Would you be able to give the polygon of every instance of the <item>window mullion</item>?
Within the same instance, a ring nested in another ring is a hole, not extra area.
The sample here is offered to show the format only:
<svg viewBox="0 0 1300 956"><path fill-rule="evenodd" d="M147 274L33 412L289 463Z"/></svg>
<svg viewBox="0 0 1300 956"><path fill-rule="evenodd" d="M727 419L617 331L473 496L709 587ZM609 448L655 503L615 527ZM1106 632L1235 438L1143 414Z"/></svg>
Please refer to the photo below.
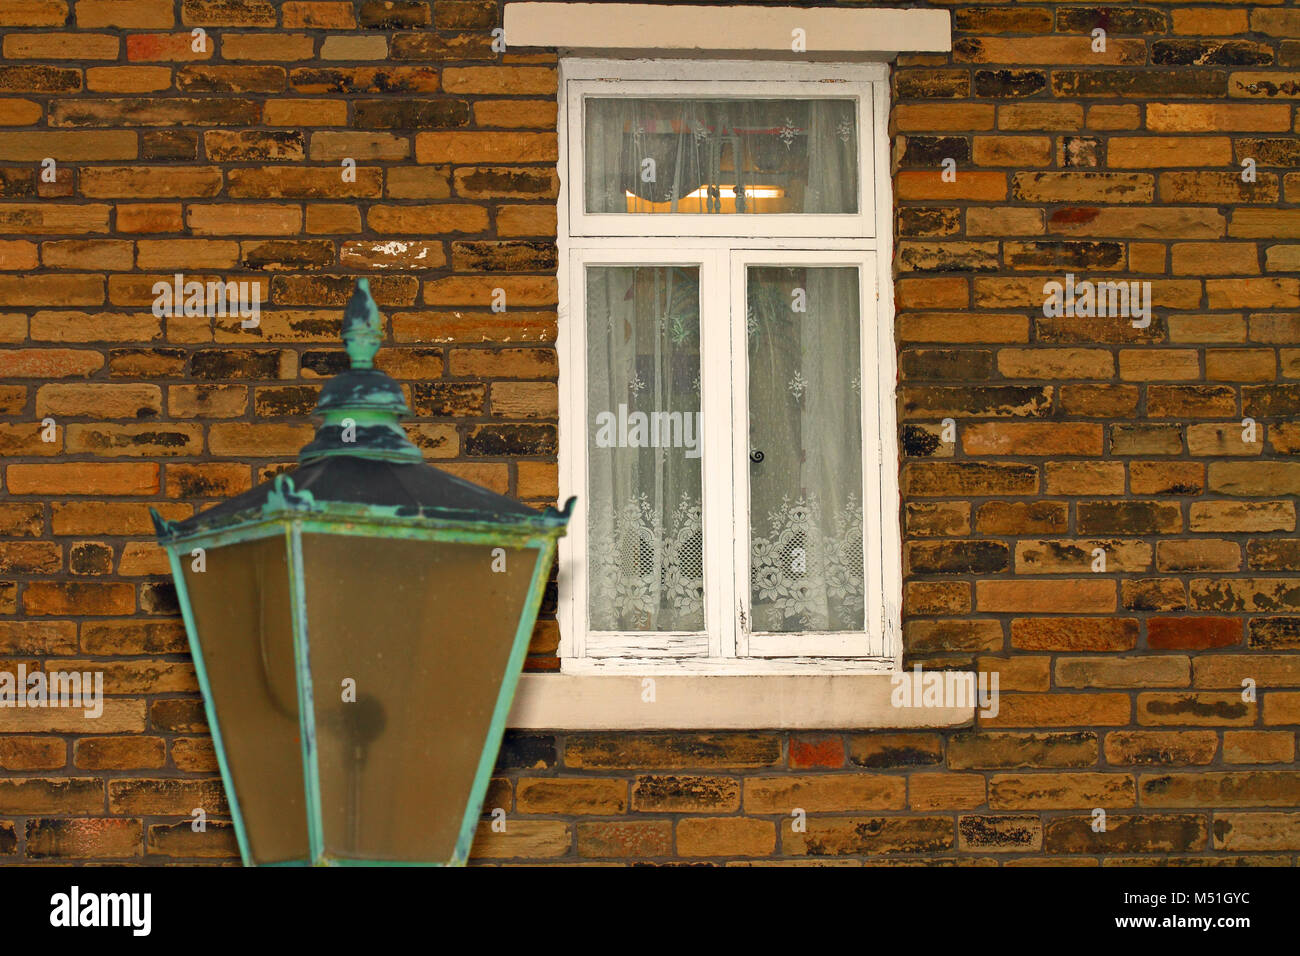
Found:
<svg viewBox="0 0 1300 956"><path fill-rule="evenodd" d="M730 547L731 576L733 592L730 604L733 618L731 633L734 639L736 657L749 657L749 635L751 628L749 573L750 507L749 480L749 434L748 359L744 278L744 251L730 248L724 255L726 268L724 282L728 291L729 308L727 325L730 333L731 401L732 432L729 458L733 471L732 521L733 531Z"/></svg>
<svg viewBox="0 0 1300 956"><path fill-rule="evenodd" d="M734 536L735 486L730 439L736 426L732 418L731 400L732 378L732 347L730 290L727 277L728 251L715 249L704 254L701 311L702 379L704 406L704 468L706 541L705 570L707 621L710 637L710 655L716 657L735 657L735 584L731 558L731 543Z"/></svg>

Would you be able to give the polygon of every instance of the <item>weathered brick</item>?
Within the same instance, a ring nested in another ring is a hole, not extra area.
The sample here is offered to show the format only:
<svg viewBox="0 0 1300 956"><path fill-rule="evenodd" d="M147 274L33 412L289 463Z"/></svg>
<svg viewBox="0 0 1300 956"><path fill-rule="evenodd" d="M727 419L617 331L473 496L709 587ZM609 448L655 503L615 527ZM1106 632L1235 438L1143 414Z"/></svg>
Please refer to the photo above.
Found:
<svg viewBox="0 0 1300 956"><path fill-rule="evenodd" d="M1095 830L1091 815L1074 818L1064 816L1048 821L1045 827L1044 847L1048 853L1070 853L1111 854L1121 852L1186 852L1204 849L1208 840L1208 828L1205 816L1192 814L1129 814L1107 813L1105 830Z"/></svg>
<svg viewBox="0 0 1300 956"><path fill-rule="evenodd" d="M647 774L638 776L632 786L632 807L638 812L691 813L726 812L737 810L740 805L740 783L736 778L693 774Z"/></svg>
<svg viewBox="0 0 1300 956"><path fill-rule="evenodd" d="M68 819L36 819L27 821L26 838L27 854L34 859L61 859L72 858L105 859L138 857L142 852L142 822L137 819L72 818Z"/></svg>
<svg viewBox="0 0 1300 956"><path fill-rule="evenodd" d="M789 815L797 807L810 813L835 811L904 809L908 784L902 777L859 774L819 774L809 776L749 777L744 780L744 808L747 813Z"/></svg>
<svg viewBox="0 0 1300 956"><path fill-rule="evenodd" d="M66 26L69 20L69 5L66 0L11 0L0 13L0 26Z"/></svg>
<svg viewBox="0 0 1300 956"><path fill-rule="evenodd" d="M904 643L907 651L913 653L927 653L939 651L1000 651L1004 643L1003 627L999 621L983 619L979 620L914 620L906 622L904 628Z"/></svg>
<svg viewBox="0 0 1300 956"><path fill-rule="evenodd" d="M387 30L392 29L427 27L432 23L432 15L431 4L422 0L363 0L359 7L358 16L361 27Z"/></svg>
<svg viewBox="0 0 1300 956"><path fill-rule="evenodd" d="M1216 807L1251 806L1294 806L1300 783L1300 773L1281 771L1241 771L1237 772L1214 772L1144 775L1140 782L1143 803L1147 806L1160 807L1211 806Z"/></svg>
<svg viewBox="0 0 1300 956"><path fill-rule="evenodd" d="M1122 494L1124 490L1124 470L1122 462L1067 461L1046 463L1047 493L1054 495L1097 495Z"/></svg>
<svg viewBox="0 0 1300 956"><path fill-rule="evenodd" d="M208 820L205 830L195 832L190 823L149 825L146 839L149 857L200 858L238 858L239 852L233 824L218 820Z"/></svg>
<svg viewBox="0 0 1300 956"><path fill-rule="evenodd" d="M1014 815L1008 814L999 815L968 814L958 817L958 832L959 848L966 851L993 852L1016 852L1041 849L1043 841L1043 825L1039 817L1029 814Z"/></svg>
<svg viewBox="0 0 1300 956"><path fill-rule="evenodd" d="M908 805L911 810L973 809L984 804L986 797L986 782L983 775L972 773L912 773L908 780Z"/></svg>
<svg viewBox="0 0 1300 956"><path fill-rule="evenodd" d="M1142 725L1205 726L1248 725L1256 722L1257 704L1243 701L1239 693L1228 694L1203 692L1193 693L1171 692L1140 693L1137 697L1136 721Z"/></svg>
<svg viewBox="0 0 1300 956"><path fill-rule="evenodd" d="M1072 579L1068 580L1029 580L999 581L981 580L976 582L976 608L985 612L1021 612L1050 608L1059 613L1108 613L1116 610L1116 597L1114 581Z"/></svg>
<svg viewBox="0 0 1300 956"><path fill-rule="evenodd" d="M1096 688L1150 687L1186 687L1190 679L1190 663L1187 658L1174 656L1129 656L1110 659L1078 658L1058 658L1056 664L1056 684L1061 687Z"/></svg>
<svg viewBox="0 0 1300 956"><path fill-rule="evenodd" d="M23 815L98 813L103 811L105 804L105 781L93 778L69 776L56 778L27 777L0 779L0 813Z"/></svg>
<svg viewBox="0 0 1300 956"><path fill-rule="evenodd" d="M597 778L576 778L542 777L543 778L521 778L516 785L517 810L521 813L614 815L623 813L627 808L628 783L624 780Z"/></svg>
<svg viewBox="0 0 1300 956"><path fill-rule="evenodd" d="M994 717L981 717L981 725L996 728L1029 727L1087 727L1128 725L1132 717L1131 701L1126 694L1083 693L1069 694L1055 692L1036 694L1020 693L1000 694L998 714Z"/></svg>
<svg viewBox="0 0 1300 956"><path fill-rule="evenodd" d="M7 59L113 60L119 58L120 40L111 34L42 32L38 33L11 33L3 39L3 54Z"/></svg>
<svg viewBox="0 0 1300 956"><path fill-rule="evenodd" d="M1166 572L1193 571L1238 571L1241 566L1240 547L1234 542L1222 539L1206 538L1183 540L1165 540L1158 542L1156 547L1157 569Z"/></svg>
<svg viewBox="0 0 1300 956"><path fill-rule="evenodd" d="M671 856L672 850L672 824L668 821L651 821L627 820L628 821L590 822L576 824L578 856L585 858L654 858Z"/></svg>
<svg viewBox="0 0 1300 956"><path fill-rule="evenodd" d="M1086 533L1117 534L1149 534L1179 531L1182 525L1181 513L1177 505L1158 501L1127 500L1123 501L1080 501L1077 506L1077 530Z"/></svg>
<svg viewBox="0 0 1300 956"><path fill-rule="evenodd" d="M1300 578L1221 578L1217 579L1195 578L1190 583L1193 606L1199 610L1284 612L1300 606Z"/></svg>
<svg viewBox="0 0 1300 956"><path fill-rule="evenodd" d="M839 735L834 736L792 737L789 743L789 760L792 769L818 768L833 769L843 767L845 759L845 752L843 740Z"/></svg>
<svg viewBox="0 0 1300 956"><path fill-rule="evenodd" d="M345 0L289 0L280 7L283 27L290 28L348 29L356 26L354 4Z"/></svg>
<svg viewBox="0 0 1300 956"><path fill-rule="evenodd" d="M1125 610L1154 611L1166 612L1186 609L1188 605L1185 584L1180 578L1139 578L1121 580L1121 604Z"/></svg>
<svg viewBox="0 0 1300 956"><path fill-rule="evenodd" d="M85 738L77 741L74 750L74 765L81 770L115 770L150 769L163 767L165 758L165 742L161 737L115 737Z"/></svg>
<svg viewBox="0 0 1300 956"><path fill-rule="evenodd" d="M1210 501L1192 503L1189 512L1189 530L1200 532L1249 532L1292 531L1296 529L1295 505L1290 501L1256 502Z"/></svg>
<svg viewBox="0 0 1300 956"><path fill-rule="evenodd" d="M794 832L789 819L781 825L781 851L788 855L817 857L843 855L929 853L951 850L955 843L953 820L949 817L935 816L888 817L827 817L808 819L805 832Z"/></svg>
<svg viewBox="0 0 1300 956"><path fill-rule="evenodd" d="M159 466L155 463L120 463L72 462L52 464L10 464L7 469L8 490L14 494L132 495L158 494L159 489Z"/></svg>
<svg viewBox="0 0 1300 956"><path fill-rule="evenodd" d="M1056 539L1052 540L1022 540L1015 544L1015 568L1018 573L1034 574L1051 573L1080 573L1098 570L1097 562L1104 558L1104 572L1149 570L1152 562L1152 548L1145 542L1121 539Z"/></svg>
<svg viewBox="0 0 1300 956"><path fill-rule="evenodd" d="M1010 556L1008 547L1000 542L960 540L935 542L911 542L906 549L906 561L908 569L913 573L988 574L1007 570L1010 566Z"/></svg>
<svg viewBox="0 0 1300 956"><path fill-rule="evenodd" d="M686 857L766 856L774 852L776 844L776 826L772 822L741 817L719 817L715 818L686 818L677 823L676 838L677 853ZM580 849L582 837L579 833Z"/></svg>
<svg viewBox="0 0 1300 956"><path fill-rule="evenodd" d="M1294 850L1300 847L1300 815L1292 812L1250 812L1244 813L1220 812L1215 814L1212 826L1215 849L1229 851Z"/></svg>
<svg viewBox="0 0 1300 956"><path fill-rule="evenodd" d="M1258 539L1250 541L1247 546L1248 563L1252 569L1280 571L1300 570L1300 539L1292 538L1282 539Z"/></svg>
<svg viewBox="0 0 1300 956"><path fill-rule="evenodd" d="M941 741L937 735L928 733L885 733L853 735L849 739L849 760L854 765L873 769L918 766L930 766L940 764L943 758L943 749Z"/></svg>
<svg viewBox="0 0 1300 956"><path fill-rule="evenodd" d="M1105 735L1104 752L1108 763L1121 766L1166 766L1205 765L1212 762L1218 750L1218 735L1212 731L1113 731Z"/></svg>
<svg viewBox="0 0 1300 956"><path fill-rule="evenodd" d="M67 760L67 743L60 737L27 735L0 736L0 768L11 771L55 770L65 767Z"/></svg>
<svg viewBox="0 0 1300 956"><path fill-rule="evenodd" d="M1121 808L1135 806L1136 792L1133 776L1127 774L1105 773L1064 772L1052 774L995 774L989 778L989 807L996 809L1032 809Z"/></svg>
<svg viewBox="0 0 1300 956"><path fill-rule="evenodd" d="M1019 502L991 501L979 504L976 515L976 530L985 534L1023 534L1064 532L1067 528L1067 507L1062 503L1047 501Z"/></svg>
<svg viewBox="0 0 1300 956"><path fill-rule="evenodd" d="M1003 348L997 352L997 364L999 372L1006 378L1044 380L1110 378L1114 373L1114 359L1110 352L1104 350L1073 348L1048 349L1039 348Z"/></svg>
<svg viewBox="0 0 1300 956"><path fill-rule="evenodd" d="M521 132L422 132L415 136L415 159L421 163L502 163L555 161L557 153L556 137L554 133Z"/></svg>
<svg viewBox="0 0 1300 956"><path fill-rule="evenodd" d="M967 454L976 456L999 455L1042 455L1049 456L1100 455L1102 446L1102 430L1100 425L1060 423L990 423L967 426L962 432L962 447Z"/></svg>
<svg viewBox="0 0 1300 956"><path fill-rule="evenodd" d="M709 768L739 768L772 766L782 758L778 738L756 734L721 733L717 734L641 735L586 735L568 740L565 751L565 765L572 768L599 769L642 768L648 769Z"/></svg>
<svg viewBox="0 0 1300 956"><path fill-rule="evenodd" d="M1223 744L1224 760L1229 763L1247 764L1293 763L1296 755L1296 739L1293 733L1282 731L1225 731Z"/></svg>
<svg viewBox="0 0 1300 956"><path fill-rule="evenodd" d="M478 825L469 855L475 859L496 859L521 858L544 859L564 856L571 852L574 838L572 824L561 821L539 820L514 820L509 822L505 832L495 832L490 821Z"/></svg>

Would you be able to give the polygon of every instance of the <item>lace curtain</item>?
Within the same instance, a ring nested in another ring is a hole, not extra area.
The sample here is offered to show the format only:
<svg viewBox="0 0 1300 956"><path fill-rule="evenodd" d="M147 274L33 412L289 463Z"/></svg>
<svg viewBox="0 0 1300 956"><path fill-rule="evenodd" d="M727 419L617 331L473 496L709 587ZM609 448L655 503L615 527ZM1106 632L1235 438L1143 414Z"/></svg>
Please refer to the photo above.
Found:
<svg viewBox="0 0 1300 956"><path fill-rule="evenodd" d="M864 602L858 274L854 267L750 267L746 272L750 423L751 597L755 632L859 631L864 628Z"/></svg>
<svg viewBox="0 0 1300 956"><path fill-rule="evenodd" d="M587 269L588 458L590 499L588 561L590 626L597 631L700 631L704 630L701 489L699 309L699 268L592 266Z"/></svg>
<svg viewBox="0 0 1300 956"><path fill-rule="evenodd" d="M590 98L586 101L585 160L586 208L589 213L857 213L857 139L855 106L853 100L742 100Z"/></svg>

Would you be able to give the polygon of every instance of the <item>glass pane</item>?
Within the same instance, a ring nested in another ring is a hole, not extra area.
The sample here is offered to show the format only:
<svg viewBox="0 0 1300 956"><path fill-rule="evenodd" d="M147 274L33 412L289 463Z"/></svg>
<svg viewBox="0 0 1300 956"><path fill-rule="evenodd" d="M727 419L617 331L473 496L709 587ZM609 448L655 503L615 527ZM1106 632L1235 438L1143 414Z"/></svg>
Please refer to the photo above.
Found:
<svg viewBox="0 0 1300 956"><path fill-rule="evenodd" d="M303 554L320 777L325 852L346 858L417 862L447 861L453 854L538 554L535 549L506 549L503 569L491 546L304 533ZM344 699L350 685L353 699Z"/></svg>
<svg viewBox="0 0 1300 956"><path fill-rule="evenodd" d="M728 213L841 214L858 212L858 139L854 99L661 99L587 98L585 124L585 208L588 213Z"/></svg>
<svg viewBox="0 0 1300 956"><path fill-rule="evenodd" d="M699 268L678 266L589 266L586 275L587 319L589 534L588 562L590 627L598 631L700 631L704 630L699 303Z"/></svg>
<svg viewBox="0 0 1300 956"><path fill-rule="evenodd" d="M863 631L864 599L859 277L857 267L777 267L747 268L747 309L750 435L751 595L754 632Z"/></svg>
<svg viewBox="0 0 1300 956"><path fill-rule="evenodd" d="M309 855L297 691L285 539L282 535L206 549L204 570L196 572L188 555L181 560L190 607L198 630L206 675L215 704L228 769L231 775L253 860L258 864L307 859Z"/></svg>

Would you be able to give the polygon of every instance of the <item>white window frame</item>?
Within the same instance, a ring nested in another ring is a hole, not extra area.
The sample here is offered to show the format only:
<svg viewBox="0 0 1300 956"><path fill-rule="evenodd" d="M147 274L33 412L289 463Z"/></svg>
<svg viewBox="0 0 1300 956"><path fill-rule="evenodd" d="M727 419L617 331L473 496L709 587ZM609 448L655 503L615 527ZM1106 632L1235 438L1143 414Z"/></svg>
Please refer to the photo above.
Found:
<svg viewBox="0 0 1300 956"><path fill-rule="evenodd" d="M822 64L724 60L636 60L579 57L561 59L558 126L560 187L558 203L560 404L559 482L562 500L576 494L580 502L559 550L560 669L567 674L795 675L882 674L900 667L901 546L895 406L896 369L892 301L892 196L889 178L888 65L882 63ZM734 429L731 456L704 453L704 488L707 655L676 656L665 634L594 634L586 628L587 391L584 274L586 264L698 264L701 271L701 353L739 355L742 365L722 376L704 360L701 373L705 444L710 421L745 421L745 350L727 342L743 342L743 309L729 309L729 300L744 293L744 264L857 264L862 285L863 329L877 332L862 335L864 527L867 560L867 630L856 642L836 634L819 652L851 656L811 656L796 635L751 635L736 626L740 614L748 615L748 569L748 526L733 527L732 497L748 491L747 430ZM582 207L582 96L683 96L693 86L699 96L858 96L860 213L829 216L642 214L588 215ZM699 235L681 236L682 220L699 220ZM597 642L609 656L587 657ZM868 388L873 369L878 388Z"/></svg>

